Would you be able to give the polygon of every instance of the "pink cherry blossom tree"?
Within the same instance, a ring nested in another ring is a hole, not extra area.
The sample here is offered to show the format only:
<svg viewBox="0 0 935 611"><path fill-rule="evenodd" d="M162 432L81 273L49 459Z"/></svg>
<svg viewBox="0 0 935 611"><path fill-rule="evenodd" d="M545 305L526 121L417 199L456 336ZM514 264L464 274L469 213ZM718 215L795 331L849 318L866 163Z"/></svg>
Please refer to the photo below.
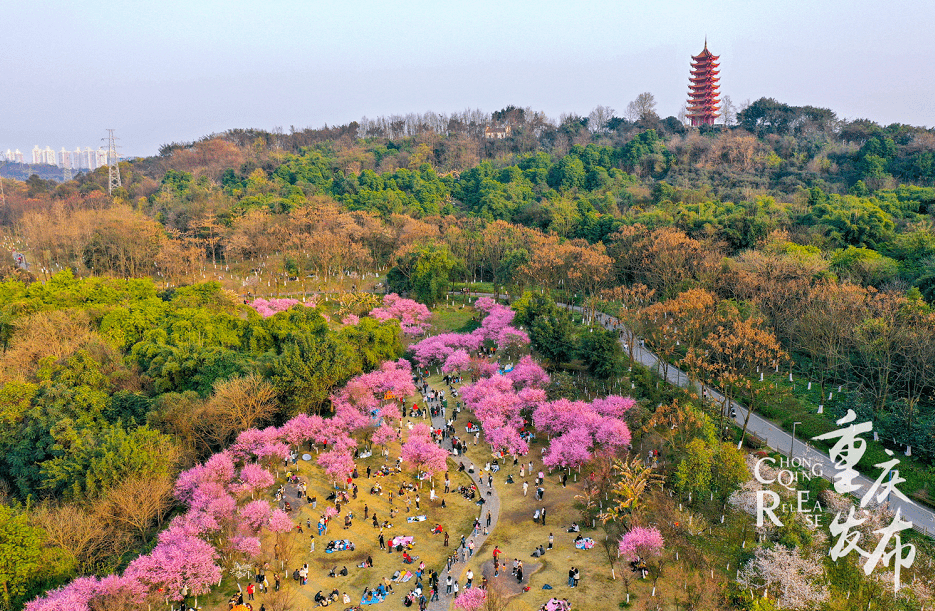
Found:
<svg viewBox="0 0 935 611"><path fill-rule="evenodd" d="M544 464L550 468L561 467L567 467L576 468L591 459L591 437L585 429L578 427L552 440L548 450L543 459Z"/></svg>
<svg viewBox="0 0 935 611"><path fill-rule="evenodd" d="M218 491L226 490L234 478L236 472L234 462L229 452L222 452L213 455L205 463L182 472L176 481L175 488L175 495L178 500L186 503L190 502L196 490L205 485L213 483Z"/></svg>
<svg viewBox="0 0 935 611"><path fill-rule="evenodd" d="M144 603L147 594L145 586L137 580L114 575L102 578L92 577L80 577L63 587L46 593L45 597L29 602L24 609L28 611L88 611L102 609L117 611L130 611L140 608Z"/></svg>
<svg viewBox="0 0 935 611"><path fill-rule="evenodd" d="M480 298L475 305L476 309L486 313L479 328L473 331L472 335L482 342L486 341L495 344L499 349L515 356L519 351L531 342L527 333L510 325L516 314L510 307L497 304L490 298Z"/></svg>
<svg viewBox="0 0 935 611"><path fill-rule="evenodd" d="M287 443L297 449L304 443L314 442L320 443L321 434L325 423L323 418L317 415L299 414L290 420L279 429L280 437Z"/></svg>
<svg viewBox="0 0 935 611"><path fill-rule="evenodd" d="M255 459L272 463L278 460L284 460L289 454L289 446L282 441L282 434L280 430L274 427L268 427L264 429L248 429L239 434L236 440L229 449L230 454L236 459L246 461Z"/></svg>
<svg viewBox="0 0 935 611"><path fill-rule="evenodd" d="M431 431L427 425L420 423L413 428L406 442L401 446L401 460L419 472L423 472L432 477L435 473L446 470L448 452L434 443L431 439Z"/></svg>
<svg viewBox="0 0 935 611"><path fill-rule="evenodd" d="M267 318L281 312L285 311L294 306L302 303L295 299L285 298L275 298L268 300L261 298L257 298L248 305L259 313L263 318ZM315 300L303 303L304 307L315 307Z"/></svg>
<svg viewBox="0 0 935 611"><path fill-rule="evenodd" d="M212 584L218 582L221 576L221 568L216 564L217 554L214 548L207 542L170 527L159 536L159 542L151 553L139 557L129 564L124 576L136 580L151 589L161 588L170 600L179 601L187 594L198 596L208 593Z"/></svg>
<svg viewBox="0 0 935 611"><path fill-rule="evenodd" d="M330 450L319 455L317 462L320 466L324 468L326 474L335 482L344 479L353 472L354 466L354 462L351 454L347 451L335 450Z"/></svg>
<svg viewBox="0 0 935 611"><path fill-rule="evenodd" d="M449 373L466 370L471 365L471 357L465 349L461 348L455 350L446 358L442 367L442 372Z"/></svg>
<svg viewBox="0 0 935 611"><path fill-rule="evenodd" d="M629 445L631 441L631 432L620 416L633 406L633 401L626 398L611 396L591 403L561 399L551 402L541 402L533 415L533 421L538 431L552 436L551 446L544 460L548 466L576 467L590 459L590 451L602 448L612 453ZM585 458L583 452L588 454Z"/></svg>
<svg viewBox="0 0 935 611"><path fill-rule="evenodd" d="M484 608L486 597L486 591L477 587L464 590L458 595L454 602L455 608L464 611L479 611Z"/></svg>
<svg viewBox="0 0 935 611"><path fill-rule="evenodd" d="M254 500L241 507L239 511L239 517L242 524L249 528L251 533L256 533L269 522L272 510L270 505L267 501L261 500Z"/></svg>
<svg viewBox="0 0 935 611"><path fill-rule="evenodd" d="M497 336L496 342L499 350L511 358L515 358L530 344L531 340L526 332L511 326L509 326L500 330Z"/></svg>
<svg viewBox="0 0 935 611"><path fill-rule="evenodd" d="M529 450L528 444L514 427L506 426L484 429L485 440L496 450L503 450L512 455L525 455Z"/></svg>
<svg viewBox="0 0 935 611"><path fill-rule="evenodd" d="M458 349L463 349L470 354L478 350L482 341L482 337L469 334L445 333L428 337L410 347L416 362L421 367L426 367L433 364L444 363L449 356Z"/></svg>
<svg viewBox="0 0 935 611"><path fill-rule="evenodd" d="M431 312L425 305L410 299L403 298L394 293L384 296L382 307L375 308L370 312L371 316L381 322L392 319L397 319L404 334L414 336L423 335L430 327Z"/></svg>
<svg viewBox="0 0 935 611"><path fill-rule="evenodd" d="M350 433L376 424L379 419L397 421L402 418L396 401L410 396L416 391L412 379L411 367L406 360L384 362L379 369L354 377L338 392L331 398L335 408L335 420L343 423Z"/></svg>
<svg viewBox="0 0 935 611"><path fill-rule="evenodd" d="M634 561L639 558L649 561L661 554L664 548L663 538L659 530L654 527L636 527L621 537L618 546L618 555L629 561Z"/></svg>
<svg viewBox="0 0 935 611"><path fill-rule="evenodd" d="M240 482L237 487L237 491L243 494L249 494L253 497L255 493L266 489L273 485L275 480L271 473L257 464L250 463L246 465L241 469L240 478Z"/></svg>
<svg viewBox="0 0 935 611"><path fill-rule="evenodd" d="M635 406L636 401L629 397L625 397L614 395L609 395L605 397L596 399L592 402L592 406L595 411L604 416L619 418L623 418L628 410Z"/></svg>
<svg viewBox="0 0 935 611"><path fill-rule="evenodd" d="M397 432L393 427L383 424L376 429L371 439L371 442L382 447L398 438Z"/></svg>
<svg viewBox="0 0 935 611"><path fill-rule="evenodd" d="M506 373L506 377L513 381L514 385L518 388L527 387L544 388L548 385L550 378L543 368L528 355L524 355L510 372Z"/></svg>
<svg viewBox="0 0 935 611"><path fill-rule="evenodd" d="M249 559L254 559L259 558L262 552L262 546L260 538L255 536L242 536L238 535L231 538L231 545L232 549Z"/></svg>
<svg viewBox="0 0 935 611"><path fill-rule="evenodd" d="M277 509L271 512L268 522L268 526L271 532L278 533L285 533L290 532L295 528L295 524L285 511L281 509Z"/></svg>
<svg viewBox="0 0 935 611"><path fill-rule="evenodd" d="M283 567L285 562L289 560L288 555L291 546L288 545L288 540L292 535L295 525L286 512L280 509L276 509L272 513L269 519L268 527L270 531L274 533L276 541L274 552L276 559L280 561Z"/></svg>

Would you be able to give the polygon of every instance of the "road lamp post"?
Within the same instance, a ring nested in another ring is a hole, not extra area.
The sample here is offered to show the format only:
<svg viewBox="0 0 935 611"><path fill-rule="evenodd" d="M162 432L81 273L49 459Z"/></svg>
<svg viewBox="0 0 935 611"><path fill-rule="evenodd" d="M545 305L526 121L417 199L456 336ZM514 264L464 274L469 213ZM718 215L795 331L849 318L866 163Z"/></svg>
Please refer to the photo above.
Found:
<svg viewBox="0 0 935 611"><path fill-rule="evenodd" d="M797 424L801 424L801 422L797 421L793 422L792 438L790 446L790 466L793 455L794 444L795 438L795 428Z"/></svg>

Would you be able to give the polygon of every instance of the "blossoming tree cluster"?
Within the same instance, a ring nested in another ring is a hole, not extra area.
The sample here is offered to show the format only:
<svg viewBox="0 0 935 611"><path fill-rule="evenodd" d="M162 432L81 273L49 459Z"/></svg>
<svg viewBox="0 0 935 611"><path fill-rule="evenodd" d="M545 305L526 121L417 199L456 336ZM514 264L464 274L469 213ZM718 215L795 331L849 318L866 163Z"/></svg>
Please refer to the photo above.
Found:
<svg viewBox="0 0 935 611"><path fill-rule="evenodd" d="M336 416L328 419L302 413L280 427L244 430L229 448L179 475L175 487L175 497L189 508L170 523L151 552L132 561L122 576L78 579L26 605L27 611L88 611L92 608L122 608L145 604L152 596L180 602L186 595L202 596L222 577L222 567L241 561L251 562L261 555L261 532L265 529L280 539L296 527L287 514L263 500L276 481L269 469L289 456L291 450L309 442L326 446L317 461L334 480L342 479L353 471L354 433L381 422L373 436L375 443L397 438L393 425L402 418L396 398L406 398L414 392L409 362L403 360L385 362L379 369L356 377L332 397ZM445 452L432 443L427 429L412 437L407 460L427 473L444 469ZM430 449L419 445L426 439Z"/></svg>
<svg viewBox="0 0 935 611"><path fill-rule="evenodd" d="M552 439L543 463L551 467L576 467L590 460L594 453L601 449L613 451L629 446L632 436L622 417L635 405L634 399L613 395L587 402L562 399L547 402L544 388L549 380L546 372L527 355L507 374L495 373L463 388L462 393L465 403L474 412L484 429L487 441L497 450L503 450L513 454L526 454L529 444L521 437L529 416L539 433L550 435Z"/></svg>
<svg viewBox="0 0 935 611"><path fill-rule="evenodd" d="M391 319L399 320L402 331L407 335L418 336L424 334L430 327L431 312L425 305L410 299L405 299L394 293L384 295L383 305L372 310L369 315L381 322Z"/></svg>
<svg viewBox="0 0 935 611"><path fill-rule="evenodd" d="M269 488L274 482L273 475L261 466L262 462L285 458L289 448L269 431L250 430L242 434L232 448L213 456L203 464L183 472L176 481L175 496L189 507L187 511L173 519L168 528L160 534L154 550L133 560L122 575L102 578L82 578L27 604L27 611L86 611L93 608L121 608L117 605L141 605L164 597L172 601L180 601L187 595L202 596L222 577L221 563L227 564L239 559L254 559L260 555L260 532L264 527L272 531L284 528L283 515L288 522L288 531L295 527L283 512L274 512L267 501L249 500L255 492Z"/></svg>
<svg viewBox="0 0 935 611"><path fill-rule="evenodd" d="M427 474L430 478L436 473L446 470L448 452L434 443L431 437L431 430L427 424L419 423L413 427L406 442L401 447L401 457L404 462L411 466L418 472Z"/></svg>
<svg viewBox="0 0 935 611"><path fill-rule="evenodd" d="M273 298L269 300L261 298L257 298L248 304L248 305L259 313L263 318L267 318L284 311L300 303L306 307L315 307L315 301L311 300L303 303L295 299L287 298Z"/></svg>
<svg viewBox="0 0 935 611"><path fill-rule="evenodd" d="M413 354L418 366L425 367L435 364L441 365L446 372L463 371L470 363L470 353L475 352L487 341L501 351L527 345L531 342L527 333L511 325L516 312L507 306L496 304L493 299L485 297L477 300L474 307L486 314L481 322L481 326L469 334L445 333L429 337L412 346Z"/></svg>

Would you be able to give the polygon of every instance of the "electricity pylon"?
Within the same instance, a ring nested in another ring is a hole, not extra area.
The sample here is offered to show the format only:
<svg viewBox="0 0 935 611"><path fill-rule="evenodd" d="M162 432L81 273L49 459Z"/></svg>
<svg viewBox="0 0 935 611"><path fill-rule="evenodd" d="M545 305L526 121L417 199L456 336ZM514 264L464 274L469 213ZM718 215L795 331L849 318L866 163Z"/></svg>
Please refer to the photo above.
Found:
<svg viewBox="0 0 935 611"><path fill-rule="evenodd" d="M119 168L116 144L115 142L114 129L108 129L108 150L107 157L109 172L108 194L113 195L113 189L122 187Z"/></svg>

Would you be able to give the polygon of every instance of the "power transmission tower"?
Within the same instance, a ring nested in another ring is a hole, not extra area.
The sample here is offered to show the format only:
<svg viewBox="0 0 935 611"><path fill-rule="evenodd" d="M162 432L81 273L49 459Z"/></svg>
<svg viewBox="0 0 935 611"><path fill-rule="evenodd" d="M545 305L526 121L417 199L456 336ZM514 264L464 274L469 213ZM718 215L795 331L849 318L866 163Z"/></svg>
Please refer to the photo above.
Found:
<svg viewBox="0 0 935 611"><path fill-rule="evenodd" d="M114 129L108 129L108 150L107 157L109 172L108 194L112 195L114 189L122 186L120 177L117 150L114 133Z"/></svg>

